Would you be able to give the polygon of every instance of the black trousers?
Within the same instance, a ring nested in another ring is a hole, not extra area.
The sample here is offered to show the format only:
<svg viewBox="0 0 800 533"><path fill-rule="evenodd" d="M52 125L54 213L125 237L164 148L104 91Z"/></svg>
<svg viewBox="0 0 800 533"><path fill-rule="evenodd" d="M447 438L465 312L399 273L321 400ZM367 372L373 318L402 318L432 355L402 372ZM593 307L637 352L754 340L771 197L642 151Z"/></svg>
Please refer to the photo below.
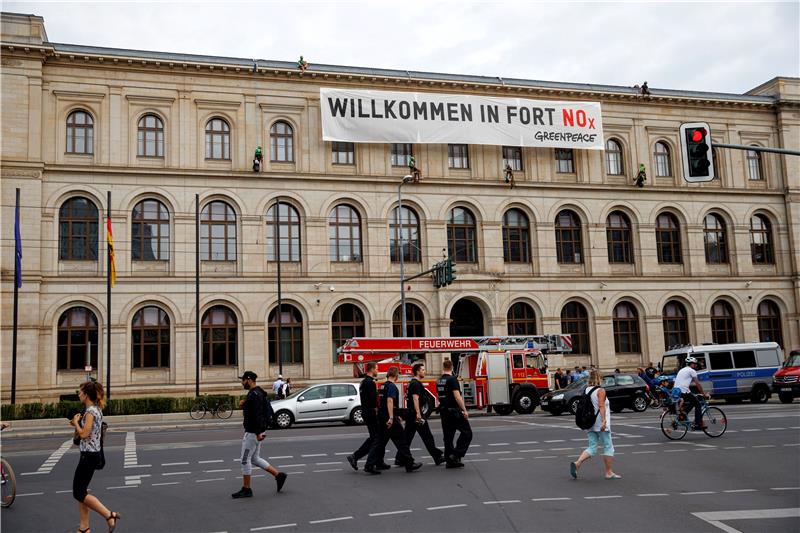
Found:
<svg viewBox="0 0 800 533"><path fill-rule="evenodd" d="M357 461L368 455L373 443L379 434L377 416L375 409L363 409L363 415L364 421L368 431L369 435L357 450L353 454L353 455Z"/></svg>
<svg viewBox="0 0 800 533"><path fill-rule="evenodd" d="M412 464L414 461L405 438L403 426L399 419L395 417L393 424L390 429L386 424L387 420L378 418L378 436L374 441L371 448L364 468L373 467L384 462L385 449L390 439L397 449L397 459L404 466Z"/></svg>
<svg viewBox="0 0 800 533"><path fill-rule="evenodd" d="M442 451L436 447L435 440L430 429L428 421L423 419L425 424L417 424L415 418L405 423L404 435L406 444L411 447L415 434L419 434L430 456L435 460L443 457L444 455ZM394 460L401 462L399 452Z"/></svg>
<svg viewBox="0 0 800 533"><path fill-rule="evenodd" d="M448 458L452 455L459 459L463 458L466 454L472 439L472 431L468 419L463 416L460 412L447 409L443 409L441 413L441 417L444 439L445 457ZM454 447L453 442L456 432L460 433Z"/></svg>
<svg viewBox="0 0 800 533"><path fill-rule="evenodd" d="M685 412L688 418L689 413L694 407L695 413L695 425L699 427L702 423L702 411L700 407L700 403L695 394L690 393L688 394L684 393L681 395L684 400L686 405Z"/></svg>
<svg viewBox="0 0 800 533"><path fill-rule="evenodd" d="M79 462L76 468L73 480L73 498L80 502L83 502L88 493L88 488L100 458L100 452L81 452Z"/></svg>

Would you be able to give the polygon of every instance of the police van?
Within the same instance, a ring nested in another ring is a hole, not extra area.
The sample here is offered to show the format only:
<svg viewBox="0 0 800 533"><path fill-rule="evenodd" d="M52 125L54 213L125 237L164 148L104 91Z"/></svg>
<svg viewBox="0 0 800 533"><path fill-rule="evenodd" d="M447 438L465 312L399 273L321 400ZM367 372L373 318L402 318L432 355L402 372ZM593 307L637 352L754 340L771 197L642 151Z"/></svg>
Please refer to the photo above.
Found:
<svg viewBox="0 0 800 533"><path fill-rule="evenodd" d="M771 396L772 375L781 367L783 356L780 346L774 342L686 345L668 350L662 357L662 375L674 378L678 371L685 366L686 356L690 354L698 360L697 373L705 391L711 393L713 397L731 400L748 398L754 403L765 403Z"/></svg>

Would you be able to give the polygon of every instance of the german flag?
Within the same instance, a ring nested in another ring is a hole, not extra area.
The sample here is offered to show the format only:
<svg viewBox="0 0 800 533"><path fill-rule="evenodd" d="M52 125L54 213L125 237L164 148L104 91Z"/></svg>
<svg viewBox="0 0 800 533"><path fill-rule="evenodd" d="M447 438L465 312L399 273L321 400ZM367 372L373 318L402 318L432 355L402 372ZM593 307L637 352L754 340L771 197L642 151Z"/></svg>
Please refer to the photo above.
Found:
<svg viewBox="0 0 800 533"><path fill-rule="evenodd" d="M107 217L107 242L108 252L110 260L110 272L109 272L111 284L112 287L115 286L116 280L116 273L115 254L114 249L112 228L111 221L110 217Z"/></svg>

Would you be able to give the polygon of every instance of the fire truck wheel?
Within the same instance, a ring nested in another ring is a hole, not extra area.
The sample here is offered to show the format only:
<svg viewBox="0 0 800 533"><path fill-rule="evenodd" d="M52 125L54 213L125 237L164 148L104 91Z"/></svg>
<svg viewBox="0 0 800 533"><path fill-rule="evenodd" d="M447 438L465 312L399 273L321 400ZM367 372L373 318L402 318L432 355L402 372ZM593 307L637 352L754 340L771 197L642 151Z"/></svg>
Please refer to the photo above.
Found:
<svg viewBox="0 0 800 533"><path fill-rule="evenodd" d="M518 414L531 414L535 409L538 401L533 392L526 390L522 390L515 396L514 403L514 408Z"/></svg>
<svg viewBox="0 0 800 533"><path fill-rule="evenodd" d="M511 414L514 409L512 405L508 405L502 404L504 405L494 405L493 408L496 413L501 416L506 416Z"/></svg>
<svg viewBox="0 0 800 533"><path fill-rule="evenodd" d="M361 407L355 407L351 412L349 420L349 423L355 425L360 425L364 424L363 412Z"/></svg>
<svg viewBox="0 0 800 533"><path fill-rule="evenodd" d="M294 420L292 415L289 411L285 410L281 410L276 413L275 418L275 426L279 429L288 429L293 424Z"/></svg>

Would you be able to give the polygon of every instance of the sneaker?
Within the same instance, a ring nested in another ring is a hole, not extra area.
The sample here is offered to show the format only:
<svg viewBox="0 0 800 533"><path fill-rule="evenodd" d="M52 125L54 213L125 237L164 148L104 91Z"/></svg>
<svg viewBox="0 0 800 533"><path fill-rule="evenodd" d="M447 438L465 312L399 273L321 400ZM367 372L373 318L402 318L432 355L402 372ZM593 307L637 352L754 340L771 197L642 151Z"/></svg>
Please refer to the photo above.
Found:
<svg viewBox="0 0 800 533"><path fill-rule="evenodd" d="M358 471L358 467L356 458L352 455L348 455L346 458L348 462L354 470Z"/></svg>
<svg viewBox="0 0 800 533"><path fill-rule="evenodd" d="M422 463L418 462L412 462L412 463L405 466L406 470L406 472L413 472L417 470L422 467Z"/></svg>
<svg viewBox="0 0 800 533"><path fill-rule="evenodd" d="M434 462L436 466L439 466L446 461L443 455L441 455L439 456L434 458Z"/></svg>
<svg viewBox="0 0 800 533"><path fill-rule="evenodd" d="M275 477L277 485L277 492L280 492L285 483L287 479L287 474L283 472L279 472Z"/></svg>
<svg viewBox="0 0 800 533"><path fill-rule="evenodd" d="M232 498L236 499L243 498L248 498L253 496L253 493L251 488L247 488L243 487L238 492L231 494Z"/></svg>
<svg viewBox="0 0 800 533"><path fill-rule="evenodd" d="M573 479L577 479L578 475L578 470L576 462L571 462L570 465L570 474Z"/></svg>
<svg viewBox="0 0 800 533"><path fill-rule="evenodd" d="M465 466L463 462L457 461L452 461L448 460L446 463L446 468L450 469L451 468L461 468Z"/></svg>
<svg viewBox="0 0 800 533"><path fill-rule="evenodd" d="M384 463L377 465L375 468L380 471L383 470L390 470L391 468L391 466L385 463Z"/></svg>
<svg viewBox="0 0 800 533"><path fill-rule="evenodd" d="M364 468L364 472L365 472L372 475L380 475L381 471L372 466L365 466Z"/></svg>

